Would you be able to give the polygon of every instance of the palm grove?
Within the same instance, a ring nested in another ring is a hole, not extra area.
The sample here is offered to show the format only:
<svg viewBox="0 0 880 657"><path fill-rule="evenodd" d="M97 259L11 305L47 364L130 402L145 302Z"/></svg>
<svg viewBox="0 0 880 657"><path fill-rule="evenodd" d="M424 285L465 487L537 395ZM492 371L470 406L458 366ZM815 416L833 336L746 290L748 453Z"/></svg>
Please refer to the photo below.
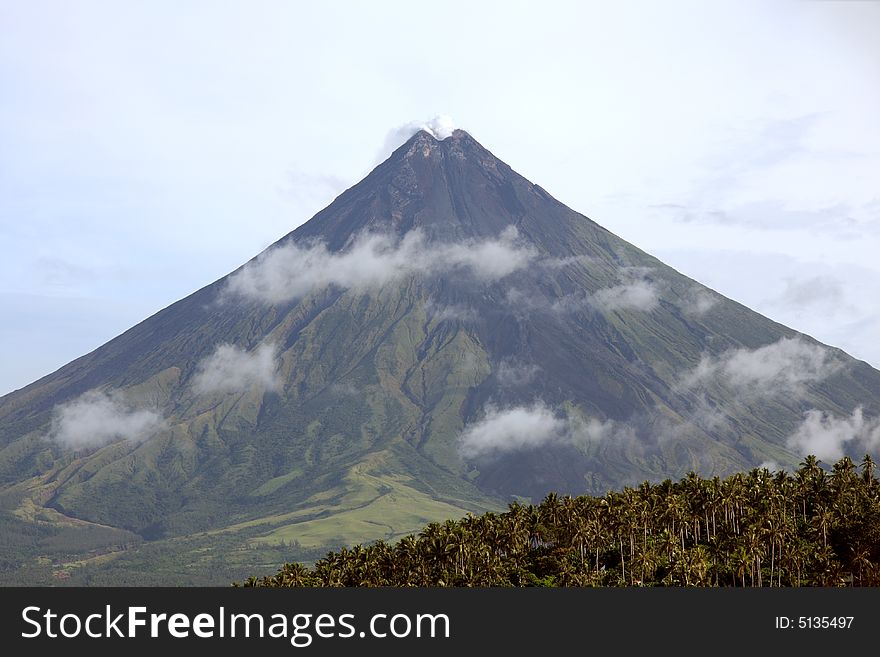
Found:
<svg viewBox="0 0 880 657"><path fill-rule="evenodd" d="M692 472L679 482L646 483L602 496L559 497L551 492L539 505L510 504L508 511L427 525L418 535L405 537L393 545L383 541L332 551L309 568L297 562L284 565L275 576L247 579L245 586L650 586L880 586L880 490L870 455L857 466L846 456L827 470L814 456L808 456L794 474L761 468L724 478L703 479Z"/></svg>

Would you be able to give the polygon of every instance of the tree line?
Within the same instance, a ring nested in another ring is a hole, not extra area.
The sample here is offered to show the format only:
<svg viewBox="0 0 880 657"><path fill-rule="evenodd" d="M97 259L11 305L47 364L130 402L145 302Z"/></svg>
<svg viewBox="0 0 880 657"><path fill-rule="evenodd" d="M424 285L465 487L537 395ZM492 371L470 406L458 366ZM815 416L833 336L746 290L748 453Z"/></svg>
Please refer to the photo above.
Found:
<svg viewBox="0 0 880 657"><path fill-rule="evenodd" d="M692 472L677 482L647 483L598 496L561 497L552 492L539 505L510 504L508 511L428 524L419 534L407 536L393 544L380 541L328 553L310 568L300 563L286 563L276 575L250 578L236 586L296 587L301 586L710 586L725 587L880 586L880 490L871 457L866 455L858 467L846 456L829 469L811 455L792 473L761 468L723 478L703 478Z"/></svg>

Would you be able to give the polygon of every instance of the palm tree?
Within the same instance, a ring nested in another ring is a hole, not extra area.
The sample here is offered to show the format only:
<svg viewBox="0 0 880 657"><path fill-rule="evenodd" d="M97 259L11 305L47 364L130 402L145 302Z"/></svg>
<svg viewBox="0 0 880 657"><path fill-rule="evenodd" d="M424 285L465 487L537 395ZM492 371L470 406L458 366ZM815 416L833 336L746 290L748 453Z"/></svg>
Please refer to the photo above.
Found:
<svg viewBox="0 0 880 657"><path fill-rule="evenodd" d="M874 476L875 468L875 463L869 454L865 454L860 464L861 468L861 473L863 488L870 492L876 487L877 482Z"/></svg>
<svg viewBox="0 0 880 657"><path fill-rule="evenodd" d="M381 540L328 553L310 568L298 563L284 564L276 575L244 580L243 586L423 586L626 585L641 584L746 586L746 573L751 586L764 586L764 560L769 558L769 585L880 585L876 564L880 562L880 495L869 456L863 460L859 474L849 458L839 460L828 475L813 456L793 475L758 469L723 479L705 480L691 474L680 483L644 484L598 497L559 497L550 494L539 506L512 503L507 512L429 524L417 535L406 536L393 545Z"/></svg>

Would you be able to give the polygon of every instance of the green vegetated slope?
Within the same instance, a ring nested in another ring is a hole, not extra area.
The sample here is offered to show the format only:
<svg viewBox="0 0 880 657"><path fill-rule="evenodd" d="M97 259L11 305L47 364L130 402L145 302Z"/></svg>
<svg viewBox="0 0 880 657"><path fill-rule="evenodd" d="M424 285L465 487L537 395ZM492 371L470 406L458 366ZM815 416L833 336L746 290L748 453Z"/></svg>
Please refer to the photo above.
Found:
<svg viewBox="0 0 880 657"><path fill-rule="evenodd" d="M530 253L528 264L493 278L477 275L467 267L408 271L380 285L322 285L281 301L230 295L226 277L163 310L101 347L25 388L0 398L0 521L4 526L3 581L102 581L108 573L130 582L222 583L239 574L360 541L397 539L431 522L504 508L510 499L540 500L550 490L565 494L592 493L696 472L724 475L770 461L792 466L802 457L785 442L811 408L844 417L860 406L868 417L880 414L880 371L828 347L824 373L777 393L754 395L719 377L689 388L682 380L706 358L718 361L734 350L754 350L795 336L808 348L819 344L696 283L568 208L516 173L461 130L442 142L420 132L358 184L272 248L325 244L330 253L346 253L365 230L400 238L418 229L427 250L457 245L473 247L517 229L508 246ZM460 452L459 436L493 409L530 408L538 403L574 425L596 421L606 428L605 439L551 440L533 448L469 457ZM163 418L162 428L146 441L121 440L76 450L50 438L59 407L95 390L121 395L131 407L151 410ZM249 353L273 344L278 386L205 392L194 385L200 366L225 343ZM620 303L620 295L641 293L651 298Z"/></svg>

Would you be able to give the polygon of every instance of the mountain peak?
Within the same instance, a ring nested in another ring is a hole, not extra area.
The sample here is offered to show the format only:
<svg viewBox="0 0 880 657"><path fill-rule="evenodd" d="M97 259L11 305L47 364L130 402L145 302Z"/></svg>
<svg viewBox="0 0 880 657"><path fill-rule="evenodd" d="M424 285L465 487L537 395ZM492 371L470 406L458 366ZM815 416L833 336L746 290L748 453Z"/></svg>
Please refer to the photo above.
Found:
<svg viewBox="0 0 880 657"><path fill-rule="evenodd" d="M468 142L478 145L480 144L465 130L457 128L449 132L445 131L435 131L427 127L422 127L415 132L404 144L417 143L445 143Z"/></svg>
<svg viewBox="0 0 880 657"><path fill-rule="evenodd" d="M450 140L456 141L464 139L465 140L476 141L468 132L458 127L445 136L441 133L437 133L432 131L427 128L420 128L409 140L429 138L434 141L439 141L444 142Z"/></svg>
<svg viewBox="0 0 880 657"><path fill-rule="evenodd" d="M462 129L455 129L452 133L451 138L457 140L468 140L476 142L476 140L466 131Z"/></svg>
<svg viewBox="0 0 880 657"><path fill-rule="evenodd" d="M357 236L367 232L393 233L401 237L417 227L427 241L452 241L475 238L495 238L508 226L515 223L535 201L531 183L519 176L464 130L446 126L441 130L426 124L421 126L384 161L362 180L342 194L327 208L282 240L320 240L333 252L347 248Z"/></svg>
<svg viewBox="0 0 880 657"><path fill-rule="evenodd" d="M433 132L427 128L421 128L414 134L398 149L406 160L413 157L427 158L433 154L450 155L460 159L464 159L476 154L478 160L485 161L495 161L494 156L465 130L456 129L445 136Z"/></svg>
<svg viewBox="0 0 880 657"><path fill-rule="evenodd" d="M439 141L432 133L425 129L420 129L405 142L402 147L407 157L411 156L420 150L433 149Z"/></svg>

